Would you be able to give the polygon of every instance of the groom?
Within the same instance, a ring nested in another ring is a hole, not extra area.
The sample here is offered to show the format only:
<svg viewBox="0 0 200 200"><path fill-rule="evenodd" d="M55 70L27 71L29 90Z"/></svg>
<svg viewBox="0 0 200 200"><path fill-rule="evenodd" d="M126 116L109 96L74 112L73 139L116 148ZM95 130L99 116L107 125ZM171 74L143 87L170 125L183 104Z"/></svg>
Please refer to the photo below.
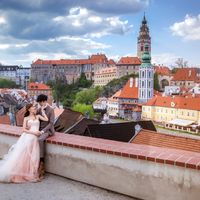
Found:
<svg viewBox="0 0 200 200"><path fill-rule="evenodd" d="M48 105L47 101L48 97L46 95L42 94L38 95L36 102L37 101L41 107L43 107L46 114L48 118L48 121L40 121L40 129L41 134L38 139L39 139L40 151L40 160L39 173L41 178L43 178L45 171L44 164L45 148L44 144L46 139L50 136L54 135L55 132L54 127L54 123L55 117L53 108ZM38 109L38 114L42 114L41 112L41 108Z"/></svg>

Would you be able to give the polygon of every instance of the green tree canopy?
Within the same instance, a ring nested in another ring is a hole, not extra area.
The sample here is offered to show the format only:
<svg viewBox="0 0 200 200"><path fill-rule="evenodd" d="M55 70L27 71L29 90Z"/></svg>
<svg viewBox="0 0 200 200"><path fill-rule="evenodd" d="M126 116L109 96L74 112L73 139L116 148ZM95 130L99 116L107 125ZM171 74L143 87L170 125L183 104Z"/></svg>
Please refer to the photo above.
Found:
<svg viewBox="0 0 200 200"><path fill-rule="evenodd" d="M73 106L72 110L79 112L80 112L84 115L87 113L85 112L89 112L90 119L91 117L92 119L94 115L94 111L91 105L81 104L77 104Z"/></svg>
<svg viewBox="0 0 200 200"><path fill-rule="evenodd" d="M75 83L69 84L68 84L66 80L58 79L57 79L54 81L49 81L47 84L52 88L53 92L53 96L56 101L56 102L60 102L62 103L64 107L71 107L74 100L76 96L76 94L84 88L87 88L91 86L92 85L92 81L86 79L85 74L82 73L80 77Z"/></svg>
<svg viewBox="0 0 200 200"><path fill-rule="evenodd" d="M156 73L154 73L154 89L157 91L161 90L160 89L159 81L158 78L158 74Z"/></svg>
<svg viewBox="0 0 200 200"><path fill-rule="evenodd" d="M108 83L108 84L103 87L102 94L101 96L109 97L111 96L123 87L129 79L129 78L133 77L134 78L138 77L138 74L129 74L131 75L127 75L122 77L118 79L114 79Z"/></svg>
<svg viewBox="0 0 200 200"><path fill-rule="evenodd" d="M102 88L100 87L97 87L93 88L85 89L81 91L76 94L75 99L73 103L74 105L77 104L82 104L91 105L100 95L102 91Z"/></svg>
<svg viewBox="0 0 200 200"><path fill-rule="evenodd" d="M18 87L15 82L7 79L4 79L0 78L0 88L17 88Z"/></svg>

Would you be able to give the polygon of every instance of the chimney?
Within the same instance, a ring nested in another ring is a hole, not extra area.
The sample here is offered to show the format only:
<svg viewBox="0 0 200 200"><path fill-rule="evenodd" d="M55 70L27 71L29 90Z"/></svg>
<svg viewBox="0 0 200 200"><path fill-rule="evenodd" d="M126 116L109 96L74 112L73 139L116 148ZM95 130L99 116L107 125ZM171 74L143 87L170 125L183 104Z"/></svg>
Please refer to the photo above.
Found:
<svg viewBox="0 0 200 200"><path fill-rule="evenodd" d="M189 71L189 77L190 77L192 72L191 71L190 69Z"/></svg>
<svg viewBox="0 0 200 200"><path fill-rule="evenodd" d="M138 82L139 82L138 78L135 78L135 87L138 87Z"/></svg>
<svg viewBox="0 0 200 200"><path fill-rule="evenodd" d="M130 78L130 86L132 89L133 85L133 78Z"/></svg>

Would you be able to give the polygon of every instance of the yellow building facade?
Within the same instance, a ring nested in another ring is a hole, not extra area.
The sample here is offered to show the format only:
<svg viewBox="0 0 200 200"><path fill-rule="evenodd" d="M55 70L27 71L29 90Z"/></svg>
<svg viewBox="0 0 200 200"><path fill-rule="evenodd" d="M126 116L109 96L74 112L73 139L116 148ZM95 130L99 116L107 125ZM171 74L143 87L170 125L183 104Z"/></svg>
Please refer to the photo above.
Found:
<svg viewBox="0 0 200 200"><path fill-rule="evenodd" d="M163 123L163 124L171 121L177 119L188 120L193 121L198 124L200 121L200 98L196 98L174 97L167 97L157 96L150 100L147 104L142 106L142 119L148 119L156 122Z"/></svg>

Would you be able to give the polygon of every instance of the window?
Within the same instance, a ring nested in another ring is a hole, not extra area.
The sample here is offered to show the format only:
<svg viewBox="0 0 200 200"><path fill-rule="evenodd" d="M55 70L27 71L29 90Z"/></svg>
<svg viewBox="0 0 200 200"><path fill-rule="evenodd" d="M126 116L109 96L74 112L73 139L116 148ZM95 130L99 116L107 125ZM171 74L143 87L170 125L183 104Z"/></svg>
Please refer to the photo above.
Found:
<svg viewBox="0 0 200 200"><path fill-rule="evenodd" d="M142 71L142 76L144 79L144 71Z"/></svg>
<svg viewBox="0 0 200 200"><path fill-rule="evenodd" d="M142 87L144 87L144 81L142 81Z"/></svg>

